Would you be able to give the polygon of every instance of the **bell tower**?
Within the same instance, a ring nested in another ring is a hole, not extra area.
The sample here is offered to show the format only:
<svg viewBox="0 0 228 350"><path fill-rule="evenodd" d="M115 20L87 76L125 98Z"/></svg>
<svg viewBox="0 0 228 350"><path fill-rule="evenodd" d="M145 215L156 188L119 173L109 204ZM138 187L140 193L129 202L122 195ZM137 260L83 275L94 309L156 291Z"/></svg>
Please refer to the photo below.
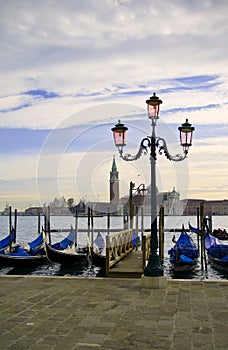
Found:
<svg viewBox="0 0 228 350"><path fill-rule="evenodd" d="M110 181L109 179L110 185L110 202L113 203L118 203L119 201L119 172L118 174L115 158L115 156L113 156L112 169L111 167L110 176Z"/></svg>

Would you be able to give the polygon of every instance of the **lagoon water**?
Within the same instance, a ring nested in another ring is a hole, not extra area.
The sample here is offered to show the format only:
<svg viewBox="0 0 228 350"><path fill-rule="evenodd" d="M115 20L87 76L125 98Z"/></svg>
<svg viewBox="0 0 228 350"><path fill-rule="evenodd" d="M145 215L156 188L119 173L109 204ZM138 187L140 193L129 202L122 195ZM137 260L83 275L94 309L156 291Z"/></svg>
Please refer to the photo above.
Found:
<svg viewBox="0 0 228 350"><path fill-rule="evenodd" d="M12 274L16 275L21 274L33 275L64 276L75 276L90 277L102 276L104 272L99 268L91 266L88 268L63 268L61 265L53 263L26 270L19 270L15 268L0 268L0 274ZM202 271L200 264L200 258L198 265L194 271L190 273L176 273L174 274L169 263L168 250L173 246L172 239L174 232L165 232L164 267L164 274L169 278L202 279L228 279L228 272L220 271L215 269L208 264L207 271ZM34 216L18 216L17 223L17 243L21 243L31 241L37 236L38 228L38 219ZM196 226L196 216L165 216L165 230L170 229L180 229L184 223L185 228L188 228L188 223L190 222L192 226ZM51 229L70 229L71 225L75 227L75 218L70 216L51 216ZM224 228L228 231L228 216L214 216L212 219L213 228ZM9 218L6 216L0 216L0 240L7 235L9 231ZM107 228L107 217L94 217L94 230L105 229ZM114 216L110 218L110 228L115 229L123 229L123 218ZM78 244L84 246L87 242L87 232L78 232ZM58 232L53 232L51 235L53 243L65 237L68 233ZM87 229L88 221L86 217L80 217L78 220L78 229ZM145 216L143 220L143 226L145 230L150 228L150 216ZM139 230L141 227L141 217L139 217ZM196 235L192 233L191 236L196 241ZM178 232L175 235L177 239L180 233ZM105 237L106 233L102 233L103 237ZM94 233L94 238L96 237L96 233ZM41 217L41 224L43 224L42 219Z"/></svg>

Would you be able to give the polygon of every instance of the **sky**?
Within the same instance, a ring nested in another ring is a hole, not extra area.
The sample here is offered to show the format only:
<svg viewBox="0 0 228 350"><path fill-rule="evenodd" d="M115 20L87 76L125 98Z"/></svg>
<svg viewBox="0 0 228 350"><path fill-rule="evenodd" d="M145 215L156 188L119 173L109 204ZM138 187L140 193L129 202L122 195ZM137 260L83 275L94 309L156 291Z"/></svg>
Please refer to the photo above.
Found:
<svg viewBox="0 0 228 350"><path fill-rule="evenodd" d="M170 153L175 155L183 152L179 141L178 128L187 118L194 127L193 144L189 151L188 159L181 162L171 162L163 155L157 154L157 186L160 192L175 189L180 192L181 198L222 199L228 199L228 164L227 160L228 110L228 47L227 43L228 27L228 0L222 0L140 0L38 0L0 0L0 150L0 211L7 203L20 210L32 205L48 203L56 197L74 198L77 203L81 198L90 201L109 201L109 175L114 155L119 173L121 196L127 195L130 181L138 186L142 183L150 186L150 164L148 155L143 155L138 161L126 162L120 158L113 142L111 129L119 119L128 127L128 140L125 152L131 154L137 153L141 139L151 134L151 126L147 114L146 100L155 92L162 101L156 134L166 140Z"/></svg>

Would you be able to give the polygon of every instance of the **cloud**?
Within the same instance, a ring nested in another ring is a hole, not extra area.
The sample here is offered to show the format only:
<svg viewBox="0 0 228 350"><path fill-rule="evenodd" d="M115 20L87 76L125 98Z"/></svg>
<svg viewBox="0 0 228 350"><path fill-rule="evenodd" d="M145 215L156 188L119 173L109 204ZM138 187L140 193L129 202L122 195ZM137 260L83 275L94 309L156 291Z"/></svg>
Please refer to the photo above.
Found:
<svg viewBox="0 0 228 350"><path fill-rule="evenodd" d="M108 160L116 151L112 145L110 127L120 119L129 126L128 139L128 150L134 152L142 135L147 135L150 126L147 116L145 100L155 91L163 101L157 131L168 139L171 151L175 153L179 146L177 128L187 118L196 128L189 160L195 172L191 177L191 192L198 194L199 187L205 188L196 171L200 159L205 174L210 172L210 163L219 164L222 173L227 174L226 165L221 162L225 154L224 146L227 133L227 104L228 74L227 61L228 51L227 40L228 24L227 20L228 4L227 0L211 1L201 1L175 0L162 2L157 0L129 0L96 0L86 1L62 0L19 1L14 0L8 1L0 0L0 47L1 51L0 64L1 83L0 90L0 128L1 158L4 162L3 180L16 181L16 176L20 179L35 177L34 172L25 175L25 170L30 167L36 168L35 161L40 151L43 156L57 157L59 161L78 152L94 156L102 153L104 144L109 153ZM210 177L210 185L214 196L217 188L215 171ZM170 137L163 125L168 124L176 137ZM177 181L170 176L162 185L172 186L171 181ZM51 188L48 184L44 185L46 177L44 172L41 181L46 189ZM68 178L64 172L60 178ZM134 177L134 170L128 175ZM102 192L99 186L95 192ZM207 153L210 148L210 157Z"/></svg>

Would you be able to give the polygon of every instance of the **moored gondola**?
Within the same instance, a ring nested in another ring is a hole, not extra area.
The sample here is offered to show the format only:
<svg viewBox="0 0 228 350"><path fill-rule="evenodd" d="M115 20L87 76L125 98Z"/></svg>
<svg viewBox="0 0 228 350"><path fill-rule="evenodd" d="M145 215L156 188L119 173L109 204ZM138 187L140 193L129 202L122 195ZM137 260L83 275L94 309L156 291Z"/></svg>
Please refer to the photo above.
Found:
<svg viewBox="0 0 228 350"><path fill-rule="evenodd" d="M43 264L48 262L47 260L45 251L43 249L32 253L25 250L18 252L20 251L15 251L11 253L7 253L4 251L0 251L0 267L31 267L31 266Z"/></svg>
<svg viewBox="0 0 228 350"><path fill-rule="evenodd" d="M209 262L214 266L218 268L224 269L228 269L228 245L222 242L218 239L217 238L210 235L207 235L205 239L205 246L207 253Z"/></svg>
<svg viewBox="0 0 228 350"><path fill-rule="evenodd" d="M48 244L46 244L46 252L48 260L52 262L56 262L62 264L68 264L73 265L71 264L80 265L87 265L89 260L88 256L87 249L84 250L80 252L81 251L74 251L74 250L70 248L62 249L56 249L52 246Z"/></svg>
<svg viewBox="0 0 228 350"><path fill-rule="evenodd" d="M201 231L200 229L194 227L189 224L189 227L191 231L199 235L204 237L204 244L210 264L215 267L224 270L228 270L228 244L226 244L217 238L211 235L208 230Z"/></svg>
<svg viewBox="0 0 228 350"><path fill-rule="evenodd" d="M11 235L10 241L6 249L0 249L0 267L28 267L42 264L47 262L46 254L44 248L42 247L43 243L43 232L41 232L36 239L31 242L26 243L24 246L17 244L13 244Z"/></svg>
<svg viewBox="0 0 228 350"><path fill-rule="evenodd" d="M176 242L175 239L175 235L173 238L173 242L176 244L167 252L170 256L170 262L172 266L172 268L176 271L187 271L191 270L196 266L199 254L198 249L193 241L189 235L184 231L184 227L183 226L182 231L182 232Z"/></svg>
<svg viewBox="0 0 228 350"><path fill-rule="evenodd" d="M93 246L91 250L92 262L94 266L105 268L106 264L106 257L105 242L100 232L98 232L97 236L93 242Z"/></svg>
<svg viewBox="0 0 228 350"><path fill-rule="evenodd" d="M15 231L16 230L12 229L9 235L8 235L2 239L0 241L0 250L3 250L8 248L12 243L15 239Z"/></svg>
<svg viewBox="0 0 228 350"><path fill-rule="evenodd" d="M87 265L89 261L89 253L87 247L83 248L77 248L75 245L75 234L74 230L71 230L67 237L61 241L53 244L49 244L45 243L45 248L47 257L50 262L56 262L61 264L70 265Z"/></svg>

